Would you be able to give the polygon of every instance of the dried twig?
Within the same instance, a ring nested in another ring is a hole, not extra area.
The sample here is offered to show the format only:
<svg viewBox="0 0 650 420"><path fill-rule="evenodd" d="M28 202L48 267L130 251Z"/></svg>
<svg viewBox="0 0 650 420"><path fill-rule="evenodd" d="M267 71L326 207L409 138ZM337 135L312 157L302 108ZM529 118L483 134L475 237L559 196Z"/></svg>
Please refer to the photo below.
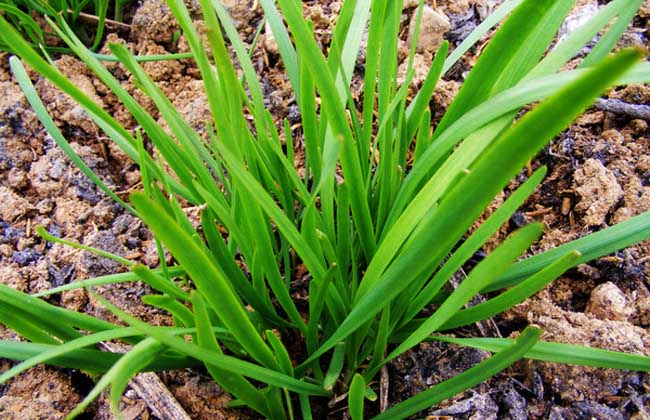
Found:
<svg viewBox="0 0 650 420"><path fill-rule="evenodd" d="M146 404L155 416L161 419L191 420L190 416L184 410L169 390L155 373L148 372L141 373L132 378L129 385ZM117 345L109 343L100 343L100 347L108 351L117 352L121 351Z"/></svg>
<svg viewBox="0 0 650 420"><path fill-rule="evenodd" d="M385 412L388 407L389 383L389 375L387 367L383 366L381 370L380 383L380 412Z"/></svg>
<svg viewBox="0 0 650 420"><path fill-rule="evenodd" d="M83 21L83 22L95 24L99 24L99 18L98 16L82 12L80 12L77 16L79 20ZM131 30L131 25L121 22L106 18L104 20L104 25L119 28L125 30ZM67 12L73 13L72 9Z"/></svg>
<svg viewBox="0 0 650 420"><path fill-rule="evenodd" d="M598 109L618 114L621 114L629 116L633 118L647 120L645 121L650 121L650 105L641 105L628 103L615 99L606 99L598 98L593 106Z"/></svg>

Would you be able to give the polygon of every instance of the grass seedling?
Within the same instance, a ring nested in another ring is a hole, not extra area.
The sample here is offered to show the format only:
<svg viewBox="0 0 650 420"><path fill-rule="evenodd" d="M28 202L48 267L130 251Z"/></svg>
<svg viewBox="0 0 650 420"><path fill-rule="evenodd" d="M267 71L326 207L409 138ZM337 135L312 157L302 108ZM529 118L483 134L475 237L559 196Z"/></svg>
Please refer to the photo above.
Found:
<svg viewBox="0 0 650 420"><path fill-rule="evenodd" d="M474 233L466 234L493 199L552 138L562 131L603 92L614 85L650 82L650 67L637 49L609 54L642 1L614 0L557 46L548 49L574 1L566 0L508 0L451 54L443 43L418 94L409 101L408 82L414 73L411 59L404 86L397 83L397 41L403 3L383 0L344 1L328 54L324 56L300 7L294 0L260 0L301 111L302 132L293 132L286 122L277 123L265 108L262 90L248 52L220 0L199 0L210 46L207 52L182 0L167 0L186 38L204 83L212 118L208 135L195 133L127 49L111 44L112 53L132 75L135 83L155 104L170 129L165 132L86 47L62 15L50 15L48 22L60 38L131 111L142 132L123 128L32 48L8 17L0 17L0 38L17 55L9 60L15 76L45 126L68 155L108 194L112 192L84 165L50 119L21 63L25 63L77 101L109 138L139 165L145 189L118 203L144 221L162 248L170 252L175 263L154 268L123 261L132 271L63 286L38 296L86 286L143 280L159 293L144 300L171 313L176 327L154 327L126 313L95 294L96 299L129 326L124 327L50 305L44 301L0 285L0 321L23 336L27 342L0 341L0 356L23 361L1 376L0 383L40 362L105 374L88 397L71 415L79 414L103 388L111 386L110 397L115 411L128 379L138 372L203 364L215 380L236 399L232 405L246 405L269 419L312 418L312 404L319 398L333 398L347 393L350 418L361 420L377 410L365 403L376 398L375 375L391 360L425 340L441 340L491 351L494 355L473 368L377 415L378 419L406 418L485 380L522 358L635 370L650 370L648 357L540 341L540 330L529 326L515 339L441 337L435 333L484 320L523 301L572 267L650 238L650 212L531 258L519 259L541 235L544 227L536 222L515 231L470 272L455 290L442 294L450 279L512 215L541 182L547 169L536 170ZM469 47L506 18L466 79L457 97L433 131L429 103L438 80ZM356 103L349 88L366 26L368 30L363 99ZM128 354L99 357L97 342L114 339L133 345ZM578 70L560 71L592 38L605 31ZM293 281L308 283L309 301L306 308L293 299ZM180 203L202 208L200 229L193 228ZM305 146L304 175L295 169L293 144ZM483 304L464 308L475 295L489 291L495 294ZM155 156L144 149L145 138L154 146ZM521 117L521 108L533 104Z"/></svg>
<svg viewBox="0 0 650 420"><path fill-rule="evenodd" d="M63 51L67 49L48 45L46 38L54 34L37 17L47 16L54 19L60 16L74 28L75 35L80 37L93 51L99 46L103 39L104 30L107 23L109 11L113 10L112 23L117 24L122 23L123 11L126 4L133 0L4 0L0 0L0 9L4 14L5 18L10 21L17 30L35 47L46 53L56 51ZM12 45L4 43L0 43L0 50L4 51L13 52Z"/></svg>

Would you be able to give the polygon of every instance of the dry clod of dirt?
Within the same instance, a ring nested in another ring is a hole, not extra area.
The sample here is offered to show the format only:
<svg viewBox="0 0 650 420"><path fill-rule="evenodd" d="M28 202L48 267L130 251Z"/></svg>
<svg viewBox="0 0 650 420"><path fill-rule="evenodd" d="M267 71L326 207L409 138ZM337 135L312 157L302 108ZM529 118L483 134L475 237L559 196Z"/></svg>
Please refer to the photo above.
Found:
<svg viewBox="0 0 650 420"><path fill-rule="evenodd" d="M175 82L182 74L183 66L179 60L166 60L162 61L157 61L145 62L142 66L148 75L156 82ZM149 41L144 43L140 52L140 54L147 55L163 55L169 52L162 46Z"/></svg>
<svg viewBox="0 0 650 420"><path fill-rule="evenodd" d="M21 397L3 396L0 400L0 418L14 420L55 420L64 419L65 414L60 411L53 408L49 403L41 401L34 400L30 398Z"/></svg>
<svg viewBox="0 0 650 420"><path fill-rule="evenodd" d="M170 390L192 419L199 420L231 420L249 418L256 418L258 417L244 411L244 414L236 410L232 410L225 408L226 404L231 401L231 397L210 378L202 375L192 374L186 371L180 371L170 375L163 375L163 380Z"/></svg>
<svg viewBox="0 0 650 420"><path fill-rule="evenodd" d="M447 16L443 13L435 10L428 6L423 6L420 28L420 34L417 42L416 51L421 53L425 52L434 53L439 48L443 41L444 37L444 33L451 29L451 25ZM409 24L408 45L411 44L414 33L417 20L417 13L414 13Z"/></svg>
<svg viewBox="0 0 650 420"><path fill-rule="evenodd" d="M458 418L464 415L471 414L470 419L497 420L499 412L499 407L492 397L488 394L477 394L469 398L462 400L449 407L434 411L429 418L437 418L438 415L442 418Z"/></svg>
<svg viewBox="0 0 650 420"><path fill-rule="evenodd" d="M418 6L419 2L419 0L403 0L403 10L406 10L414 8Z"/></svg>
<svg viewBox="0 0 650 420"><path fill-rule="evenodd" d="M616 410L611 408L606 405L586 402L579 402L570 407L553 407L550 412L548 418L550 420L572 420L595 419L620 420L625 420L622 414Z"/></svg>
<svg viewBox="0 0 650 420"><path fill-rule="evenodd" d="M426 58L424 54L415 53L413 60L414 75L412 79L410 88L415 88L423 83L428 73L428 70L431 64L431 60ZM397 72L397 81L398 85L402 85L405 81L408 68L408 60L404 60L399 66Z"/></svg>
<svg viewBox="0 0 650 420"><path fill-rule="evenodd" d="M175 31L179 30L178 24L164 0L144 0L136 12L131 23L132 27L131 33L135 36L139 44L147 40L153 41L157 43L168 44L172 42Z"/></svg>
<svg viewBox="0 0 650 420"><path fill-rule="evenodd" d="M639 14L640 16L645 17L650 17L650 0L645 0L640 9Z"/></svg>
<svg viewBox="0 0 650 420"><path fill-rule="evenodd" d="M574 174L575 191L580 196L580 200L574 209L584 214L584 223L589 226L598 226L605 223L607 215L624 195L623 190L616 180L616 176L599 161L593 158L587 160L582 168L577 170Z"/></svg>
<svg viewBox="0 0 650 420"><path fill-rule="evenodd" d="M650 334L645 329L635 326L628 322L608 319L596 319L583 313L566 311L559 307L546 296L546 291L539 297L533 298L517 306L510 311L508 316L514 315L525 319L532 324L539 326L543 331L542 339L548 341L581 345L615 351L646 355L650 354ZM546 384L550 384L551 390L565 402L590 401L594 402L605 398L609 395L618 395L624 388L644 379L642 373L633 373L611 369L603 369L551 363L531 362L540 373Z"/></svg>
<svg viewBox="0 0 650 420"><path fill-rule="evenodd" d="M622 207L615 212L612 223L620 223L636 215L650 210L650 187L643 185L642 180L635 176L633 176L625 186L624 198Z"/></svg>
<svg viewBox="0 0 650 420"><path fill-rule="evenodd" d="M34 209L28 200L20 196L10 189L4 186L0 186L0 204L0 219L11 222L26 215L26 214Z"/></svg>
<svg viewBox="0 0 650 420"><path fill-rule="evenodd" d="M270 53L275 54L279 54L279 47L276 40L271 28L269 21L267 20L265 23L264 27L263 44L265 49Z"/></svg>
<svg viewBox="0 0 650 420"><path fill-rule="evenodd" d="M606 282L596 287L591 293L585 312L586 315L602 320L627 321L634 311L631 305L629 304L625 295L621 289L611 282Z"/></svg>
<svg viewBox="0 0 650 420"><path fill-rule="evenodd" d="M26 372L13 379L7 386L0 400L0 418L10 420L54 420L63 419L75 406L81 402L82 398L79 392L75 389L72 377L57 369L40 366L32 368L32 372Z"/></svg>
<svg viewBox="0 0 650 420"><path fill-rule="evenodd" d="M438 8L444 11L448 14L452 14L461 15L468 13L470 7L470 3L480 3L480 1L460 0L437 0L435 3Z"/></svg>

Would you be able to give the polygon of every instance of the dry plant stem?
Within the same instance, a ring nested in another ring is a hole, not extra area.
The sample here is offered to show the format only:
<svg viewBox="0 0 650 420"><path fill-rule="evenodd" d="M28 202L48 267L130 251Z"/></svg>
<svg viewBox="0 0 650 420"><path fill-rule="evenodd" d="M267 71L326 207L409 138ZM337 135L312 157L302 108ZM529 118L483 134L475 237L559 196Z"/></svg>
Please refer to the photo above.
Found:
<svg viewBox="0 0 650 420"><path fill-rule="evenodd" d="M192 420L186 412L156 374L151 372L144 372L135 376L130 380L129 385L146 404L155 416L161 419ZM117 345L109 343L100 343L100 347L107 351L116 352L122 351Z"/></svg>
<svg viewBox="0 0 650 420"><path fill-rule="evenodd" d="M610 112L617 114L621 114L629 116L633 118L642 119L650 122L650 105L631 104L615 99L606 99L598 98L593 106L598 109Z"/></svg>
<svg viewBox="0 0 650 420"><path fill-rule="evenodd" d="M118 28L126 30L130 30L132 26L124 23L106 18L104 20L104 25ZM80 12L77 17L82 21L87 23L98 24L100 19L96 16L91 14ZM73 13L72 9L67 12Z"/></svg>
<svg viewBox="0 0 650 420"><path fill-rule="evenodd" d="M386 366L381 368L380 385L380 412L385 412L388 407L389 385L389 375L388 370Z"/></svg>

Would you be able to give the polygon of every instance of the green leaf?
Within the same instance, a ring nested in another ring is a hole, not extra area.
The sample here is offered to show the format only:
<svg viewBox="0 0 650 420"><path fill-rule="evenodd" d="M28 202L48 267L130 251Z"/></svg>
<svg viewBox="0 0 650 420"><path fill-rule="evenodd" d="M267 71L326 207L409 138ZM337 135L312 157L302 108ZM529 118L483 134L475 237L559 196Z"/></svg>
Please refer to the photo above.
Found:
<svg viewBox="0 0 650 420"><path fill-rule="evenodd" d="M166 282L162 282L159 276L164 273L162 269L149 270L155 278L152 283L148 283L148 279L146 280L140 277L134 272L119 273L82 280L77 280L73 282L57 287L30 295L36 297L42 297L63 292L65 291L97 286L104 285L138 281L139 279L148 284L155 289L170 294L171 289L167 290ZM170 278L181 276L186 272L180 267L174 266L168 268L167 272ZM139 268L136 264L132 269ZM176 297L182 298L180 295Z"/></svg>
<svg viewBox="0 0 650 420"><path fill-rule="evenodd" d="M513 12L493 38L464 82L462 87L437 127L435 136L445 131L447 127L463 114L494 94L515 85L534 66L545 51L553 36L562 23L574 0L524 0Z"/></svg>
<svg viewBox="0 0 650 420"><path fill-rule="evenodd" d="M473 46L479 41L493 28L498 24L520 4L523 0L508 0L504 2L493 12L462 41L454 50L445 61L443 69L443 75Z"/></svg>
<svg viewBox="0 0 650 420"><path fill-rule="evenodd" d="M326 390L330 391L334 388L343 368L344 363L345 349L345 343L341 342L334 347L334 351L326 374L323 380L323 386Z"/></svg>
<svg viewBox="0 0 650 420"><path fill-rule="evenodd" d="M217 366L207 363L206 367L211 376L228 392L240 399L247 405L265 416L269 416L264 397L261 392L246 380L243 376L221 369ZM207 308L204 301L198 293L192 294L192 303L194 312L198 343L202 348L222 355L222 351L212 330Z"/></svg>
<svg viewBox="0 0 650 420"><path fill-rule="evenodd" d="M123 355L101 378L80 404L79 404L68 414L67 419L72 419L79 415L100 395L102 391L112 383L116 382L115 392L111 391L110 399L111 401L111 407L114 413L119 413L119 402L121 398L121 393L128 383L128 381L132 375L151 361L161 349L160 344L151 338L147 338L134 346L131 350Z"/></svg>
<svg viewBox="0 0 650 420"><path fill-rule="evenodd" d="M575 261L574 266L590 261L618 250L650 238L650 212L646 212L611 227L573 241L545 252L523 260L517 263L501 277L482 291L483 293L504 288L518 283L525 278L532 275L567 253L573 250L578 251L582 256Z"/></svg>
<svg viewBox="0 0 650 420"><path fill-rule="evenodd" d="M108 322L85 314L79 313L50 304L39 299L13 289L5 285L0 284L0 302L20 308L33 317L46 325L51 322L55 322L63 327L76 327L90 331L99 331L116 328L117 326Z"/></svg>
<svg viewBox="0 0 650 420"><path fill-rule="evenodd" d="M546 342L538 342L522 356L525 358L543 361L595 367L640 371L650 371L650 357L641 355L618 352L570 344ZM511 345L514 340L510 339L488 338L471 338L467 339L438 336L432 336L431 339L476 348L487 351L501 351Z"/></svg>
<svg viewBox="0 0 650 420"><path fill-rule="evenodd" d="M245 376L281 388L286 388L294 392L318 396L325 396L329 394L321 387L290 377L275 370L270 369L241 360L235 357L210 352L199 346L189 343L183 339L175 337L159 329L153 329L149 324L129 315L97 295L96 297L103 305L123 321L156 340L181 353L235 374Z"/></svg>
<svg viewBox="0 0 650 420"><path fill-rule="evenodd" d="M291 359L284 345L280 339L276 336L272 330L266 330L265 335L275 353L283 372L290 376L294 375L293 374L293 368L292 364Z"/></svg>
<svg viewBox="0 0 650 420"><path fill-rule="evenodd" d="M163 349L159 343L152 339L145 339L134 347L117 361L105 376L110 376L114 370L116 374L112 377L110 395L111 409L117 416L120 412L120 401L130 379L137 374L153 360L154 360Z"/></svg>
<svg viewBox="0 0 650 420"><path fill-rule="evenodd" d="M159 204L138 193L131 194L131 200L145 222L155 234L166 246L183 267L195 283L198 289L219 317L232 332L236 340L256 359L268 367L275 369L279 367L272 352L264 342L253 325L242 303L221 271L209 255L209 251L194 240L161 208Z"/></svg>
<svg viewBox="0 0 650 420"><path fill-rule="evenodd" d="M576 261L580 256L579 252L574 251L569 253L511 289L487 301L472 307L459 311L442 326L440 330L446 330L473 323L485 319L503 312L528 298L540 290L561 275L568 269L574 266Z"/></svg>
<svg viewBox="0 0 650 420"><path fill-rule="evenodd" d="M321 102L328 117L334 141L340 143L342 148L341 163L346 180L349 184L351 192L350 197L353 218L361 239L361 244L368 259L374 254L376 243L373 232L372 219L368 203L365 199L365 190L359 156L350 126L347 120L344 102L338 93L333 75L328 70L321 52L301 14L297 3L292 0L278 0L281 8L292 32L299 51L304 54L315 82L321 94Z"/></svg>
<svg viewBox="0 0 650 420"><path fill-rule="evenodd" d="M541 167L504 202L485 222L471 234L444 264L443 266L419 293L407 294L408 299L400 299L397 306L399 310L400 304L408 308L402 318L402 324L409 321L429 303L454 273L506 222L532 193L541 182L546 173L546 167Z"/></svg>
<svg viewBox="0 0 650 420"><path fill-rule="evenodd" d="M422 341L433 332L438 330L451 318L484 287L495 279L502 273L535 241L541 236L544 226L540 223L528 225L512 234L496 249L486 258L478 264L460 284L456 289L434 313L394 350L386 357L386 363Z"/></svg>
<svg viewBox="0 0 650 420"><path fill-rule="evenodd" d="M406 138L411 139L415 133L420 118L428 106L435 89L437 82L442 74L442 70L449 46L448 41L444 41L436 53L432 64L422 85L415 98L408 107L406 111L408 130Z"/></svg>
<svg viewBox="0 0 650 420"><path fill-rule="evenodd" d="M175 320L180 320L185 327L194 327L194 318L192 312L185 306L172 297L165 295L146 295L142 297L142 301L146 304L165 310L171 314L172 314Z"/></svg>
<svg viewBox="0 0 650 420"><path fill-rule="evenodd" d="M598 13L581 26L577 28L553 49L526 77L526 79L535 78L539 76L553 73L557 71L572 58L587 44L596 36L600 30L607 26L610 21L624 10L637 9L642 0L615 0L600 9ZM589 61L585 60L581 63L581 67L586 67L595 64L599 60L605 57L601 55L597 61L592 49L592 56Z"/></svg>
<svg viewBox="0 0 650 420"><path fill-rule="evenodd" d="M175 298L187 301L189 298L189 294L182 289L171 280L166 280L158 275L156 272L143 265L136 264L131 268L134 274L135 274L145 283L154 289L167 294Z"/></svg>
<svg viewBox="0 0 650 420"><path fill-rule="evenodd" d="M86 335L62 344L46 344L0 340L0 356L10 359L24 361L0 375L0 383L3 383L22 372L40 363L94 372L106 372L118 360L121 355L113 353L87 349L85 348L103 341L128 338L143 335L140 331L134 328L119 327L114 329ZM182 356L176 356L160 355L142 370L156 371L167 370L196 366L199 362L193 359ZM181 335L193 333L195 329L184 329L164 327L156 327L163 328L171 334ZM230 336L224 329L218 329L220 336L226 337Z"/></svg>
<svg viewBox="0 0 650 420"><path fill-rule="evenodd" d="M363 376L359 374L355 374L352 380L349 391L348 398L349 413L352 420L363 420L365 390L366 386Z"/></svg>
<svg viewBox="0 0 650 420"><path fill-rule="evenodd" d="M608 29L606 33L598 42L585 59L581 65L585 67L593 65L610 53L636 14L637 11L643 2L643 0L628 0L622 8L617 18ZM622 4L622 2L617 4Z"/></svg>
<svg viewBox="0 0 650 420"><path fill-rule="evenodd" d="M37 234L47 241L54 243L58 243L77 249L83 250L91 253L114 261L125 266L130 267L134 265L134 262L115 254L96 248L88 246L75 242L56 237L52 235L41 225L36 227Z"/></svg>

